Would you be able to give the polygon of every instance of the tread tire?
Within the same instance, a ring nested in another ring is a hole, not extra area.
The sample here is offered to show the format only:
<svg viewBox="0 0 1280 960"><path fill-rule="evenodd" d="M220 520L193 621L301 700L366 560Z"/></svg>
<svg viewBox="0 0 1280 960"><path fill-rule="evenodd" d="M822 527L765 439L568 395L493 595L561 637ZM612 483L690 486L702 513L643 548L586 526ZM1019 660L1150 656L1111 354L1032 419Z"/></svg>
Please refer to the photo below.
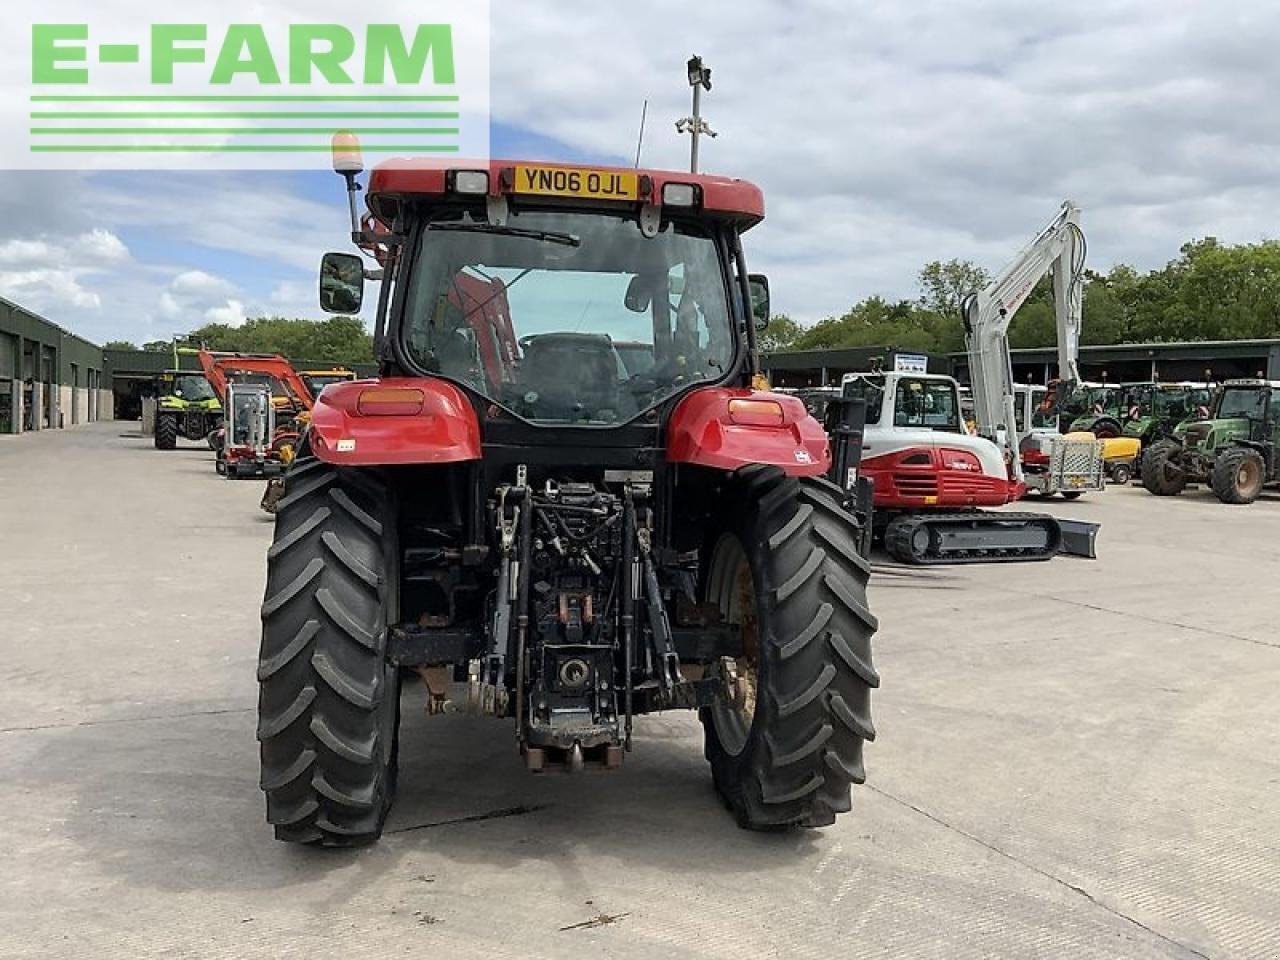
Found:
<svg viewBox="0 0 1280 960"><path fill-rule="evenodd" d="M395 511L385 485L367 470L334 468L309 455L296 462L286 478L285 496L279 500L262 612L263 630L258 675L260 685L258 734L261 758L261 787L266 795L268 821L279 840L328 846L354 846L377 841L394 796L397 768L400 674L386 659L387 624L397 609L395 570Z"/></svg>
<svg viewBox="0 0 1280 960"><path fill-rule="evenodd" d="M864 782L863 744L875 736L870 713L870 690L880 684L872 663L871 639L878 625L865 600L871 566L858 552L858 531L841 505L844 493L828 480L788 478L779 468L757 465L738 471L728 492L726 522L708 545L704 567L704 590L711 590L712 559L725 537L737 539L752 570L760 648L755 716L736 755L724 744L713 707L700 712L715 787L743 829L768 830L826 826L851 807L850 784Z"/></svg>
<svg viewBox="0 0 1280 960"><path fill-rule="evenodd" d="M1142 484L1147 491L1158 496L1176 496L1182 492L1186 484L1185 473L1175 465L1170 464L1171 459L1181 450L1181 446L1173 441L1160 441L1151 446L1142 457Z"/></svg>
<svg viewBox="0 0 1280 960"><path fill-rule="evenodd" d="M157 414L154 435L154 445L157 450L174 450L179 433L177 420L176 416L165 414Z"/></svg>
<svg viewBox="0 0 1280 960"><path fill-rule="evenodd" d="M1211 486L1218 499L1225 504L1244 505L1252 503L1260 494L1266 478L1266 465L1262 456L1252 448L1236 446L1225 449L1215 459L1211 475ZM1240 474L1251 467L1257 482L1241 487Z"/></svg>

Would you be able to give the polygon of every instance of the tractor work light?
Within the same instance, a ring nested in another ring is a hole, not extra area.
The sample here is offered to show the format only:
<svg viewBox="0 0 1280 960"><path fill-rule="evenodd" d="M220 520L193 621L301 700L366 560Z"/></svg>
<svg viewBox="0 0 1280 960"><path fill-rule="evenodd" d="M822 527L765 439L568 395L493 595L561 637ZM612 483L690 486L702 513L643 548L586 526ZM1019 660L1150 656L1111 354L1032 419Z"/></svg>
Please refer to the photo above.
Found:
<svg viewBox="0 0 1280 960"><path fill-rule="evenodd" d="M333 170L338 173L344 175L357 175L364 171L364 165L361 146L357 135L348 131L340 131L334 134L331 143Z"/></svg>
<svg viewBox="0 0 1280 960"><path fill-rule="evenodd" d="M697 199L697 188L694 184L676 183L668 183L663 186L662 199L664 205L678 207L692 207L696 205Z"/></svg>
<svg viewBox="0 0 1280 960"><path fill-rule="evenodd" d="M477 195L486 195L489 191L489 171L463 170L451 171L453 192L460 194Z"/></svg>
<svg viewBox="0 0 1280 960"><path fill-rule="evenodd" d="M357 411L363 416L413 416L421 413L424 405L424 393L418 388L371 388L361 392L357 402Z"/></svg>
<svg viewBox="0 0 1280 960"><path fill-rule="evenodd" d="M742 398L729 399L728 408L730 419L734 424L746 426L763 426L782 427L785 422L783 407L777 400Z"/></svg>

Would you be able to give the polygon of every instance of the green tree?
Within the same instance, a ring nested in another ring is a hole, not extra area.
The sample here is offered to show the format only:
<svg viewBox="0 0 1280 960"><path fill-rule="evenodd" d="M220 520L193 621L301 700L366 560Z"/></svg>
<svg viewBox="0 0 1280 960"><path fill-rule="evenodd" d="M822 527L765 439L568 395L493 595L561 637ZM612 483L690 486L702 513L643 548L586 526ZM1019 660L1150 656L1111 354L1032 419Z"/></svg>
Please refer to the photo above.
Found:
<svg viewBox="0 0 1280 960"><path fill-rule="evenodd" d="M140 348L131 341L123 340L113 340L106 342L103 346L103 350L125 350L136 351Z"/></svg>
<svg viewBox="0 0 1280 960"><path fill-rule="evenodd" d="M372 339L359 317L335 316L319 321L294 318L272 317L251 318L238 328L223 324L207 324L192 331L189 336L192 342L202 344L212 350L252 353L279 353L294 359L320 361L332 363L367 363L372 361Z"/></svg>
<svg viewBox="0 0 1280 960"><path fill-rule="evenodd" d="M779 314L771 317L768 327L757 336L758 347L763 352L771 352L789 349L803 333L805 329L801 324L784 314Z"/></svg>
<svg viewBox="0 0 1280 960"><path fill-rule="evenodd" d="M990 276L985 269L968 261L954 259L947 261L930 261L918 273L918 284L920 289L919 304L923 309L946 318L958 319L960 315L960 306L965 296L980 290L990 282Z"/></svg>

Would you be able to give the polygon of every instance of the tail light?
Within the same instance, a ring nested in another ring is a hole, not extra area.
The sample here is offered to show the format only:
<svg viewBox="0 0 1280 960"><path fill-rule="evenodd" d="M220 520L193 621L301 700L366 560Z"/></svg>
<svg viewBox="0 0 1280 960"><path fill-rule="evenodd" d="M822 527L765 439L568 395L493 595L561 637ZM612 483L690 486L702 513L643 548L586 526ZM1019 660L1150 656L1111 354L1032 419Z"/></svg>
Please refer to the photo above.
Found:
<svg viewBox="0 0 1280 960"><path fill-rule="evenodd" d="M358 413L365 416L412 416L421 413L424 405L424 395L421 390L413 388L371 388L361 392L357 402Z"/></svg>
<svg viewBox="0 0 1280 960"><path fill-rule="evenodd" d="M773 400L746 398L736 398L729 401L728 410L730 419L734 424L753 426L784 426L785 416L781 403Z"/></svg>

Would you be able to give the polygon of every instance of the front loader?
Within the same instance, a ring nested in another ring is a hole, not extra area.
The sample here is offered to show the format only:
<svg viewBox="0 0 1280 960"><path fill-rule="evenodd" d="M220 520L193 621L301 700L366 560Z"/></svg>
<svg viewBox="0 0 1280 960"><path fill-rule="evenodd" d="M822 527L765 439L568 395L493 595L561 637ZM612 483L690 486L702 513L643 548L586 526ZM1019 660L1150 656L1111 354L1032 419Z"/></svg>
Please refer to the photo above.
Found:
<svg viewBox="0 0 1280 960"><path fill-rule="evenodd" d="M379 284L375 342L381 374L374 379L328 385L317 399L277 510L264 600L258 733L268 820L281 840L324 845L361 844L379 837L395 792L402 675L421 674L428 713L462 710L507 721L530 772L614 769L644 743L640 717L667 709L698 710L713 783L741 826L761 830L825 826L850 808L850 785L864 781L863 744L874 737L869 692L879 683L870 652L876 621L867 606L868 565L849 493L824 477L832 465L828 439L800 400L759 388L756 334L768 315L767 281L748 275L740 237L764 217L760 189L739 179L658 171L516 162L393 161L374 170L367 186L368 217L356 218L359 154L345 141L334 157L348 184L354 239L376 262L340 252L323 258L321 304L332 312L356 313L367 278ZM647 344L654 362L632 374L614 344ZM483 285L505 296L503 320L470 292ZM516 336L494 340L506 321Z"/></svg>

